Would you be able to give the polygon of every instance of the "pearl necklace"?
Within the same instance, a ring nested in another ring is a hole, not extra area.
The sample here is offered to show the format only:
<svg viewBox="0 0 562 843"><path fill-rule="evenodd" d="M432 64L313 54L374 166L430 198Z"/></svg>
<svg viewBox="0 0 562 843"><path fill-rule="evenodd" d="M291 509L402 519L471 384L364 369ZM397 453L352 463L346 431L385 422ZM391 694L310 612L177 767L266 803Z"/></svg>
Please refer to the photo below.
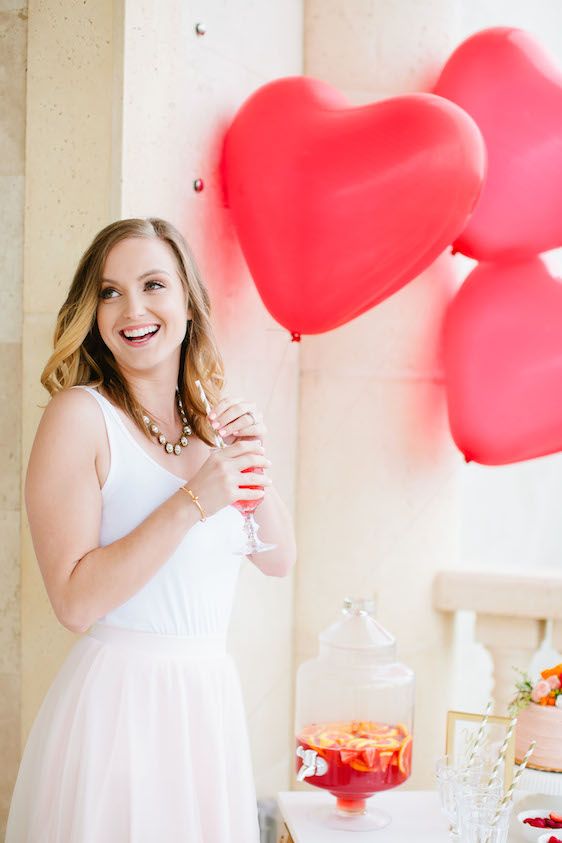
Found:
<svg viewBox="0 0 562 843"><path fill-rule="evenodd" d="M178 442L174 444L167 440L166 436L161 432L157 424L146 414L143 415L144 422L153 436L157 437L158 441L163 447L166 453L178 455L182 452L182 447L186 447L189 443L188 437L192 434L192 429L188 422L178 390L176 390L177 405L183 425L183 429L182 434Z"/></svg>

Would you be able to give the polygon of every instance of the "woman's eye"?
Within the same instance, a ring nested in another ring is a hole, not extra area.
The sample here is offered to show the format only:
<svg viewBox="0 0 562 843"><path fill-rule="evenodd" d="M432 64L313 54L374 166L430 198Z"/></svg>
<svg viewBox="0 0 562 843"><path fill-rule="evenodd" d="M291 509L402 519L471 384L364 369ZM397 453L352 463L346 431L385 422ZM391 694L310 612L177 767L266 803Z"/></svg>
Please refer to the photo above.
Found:
<svg viewBox="0 0 562 843"><path fill-rule="evenodd" d="M108 299L116 297L110 294L117 292L112 288L107 287L102 290L100 294L100 299ZM163 288L165 285L158 281L154 280L146 281L145 287L152 289L156 289ZM157 285L154 287L150 285Z"/></svg>

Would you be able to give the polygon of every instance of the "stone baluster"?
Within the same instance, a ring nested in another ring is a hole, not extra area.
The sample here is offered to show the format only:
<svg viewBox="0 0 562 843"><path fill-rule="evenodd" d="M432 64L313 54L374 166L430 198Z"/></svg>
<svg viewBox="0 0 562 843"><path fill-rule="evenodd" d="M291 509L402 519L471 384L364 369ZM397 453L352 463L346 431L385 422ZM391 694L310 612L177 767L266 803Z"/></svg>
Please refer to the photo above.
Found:
<svg viewBox="0 0 562 843"><path fill-rule="evenodd" d="M515 683L518 677L514 669L527 670L534 654L544 640L547 620L553 620L552 644L562 651L562 576L537 571L531 574L455 570L439 572L433 581L433 607L441 612L472 611L476 613L475 637L489 652L493 661L495 714L506 714L508 705L515 692Z"/></svg>
<svg viewBox="0 0 562 843"><path fill-rule="evenodd" d="M499 615L477 614L475 633L475 639L486 648L492 657L494 682L492 694L494 701L494 714L499 715L506 715L509 704L515 694L515 684L519 677L517 670L527 670L534 654L544 639L546 621L527 618L508 617Z"/></svg>

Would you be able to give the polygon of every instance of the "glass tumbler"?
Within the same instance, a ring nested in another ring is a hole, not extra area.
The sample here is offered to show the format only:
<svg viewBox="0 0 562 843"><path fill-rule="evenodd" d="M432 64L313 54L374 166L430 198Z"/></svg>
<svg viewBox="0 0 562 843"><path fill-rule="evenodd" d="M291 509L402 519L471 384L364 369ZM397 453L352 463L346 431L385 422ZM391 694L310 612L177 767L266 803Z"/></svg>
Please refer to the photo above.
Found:
<svg viewBox="0 0 562 843"><path fill-rule="evenodd" d="M511 800L505 805L501 804L498 790L467 791L459 798L459 815L460 843L507 843L509 824L513 802Z"/></svg>

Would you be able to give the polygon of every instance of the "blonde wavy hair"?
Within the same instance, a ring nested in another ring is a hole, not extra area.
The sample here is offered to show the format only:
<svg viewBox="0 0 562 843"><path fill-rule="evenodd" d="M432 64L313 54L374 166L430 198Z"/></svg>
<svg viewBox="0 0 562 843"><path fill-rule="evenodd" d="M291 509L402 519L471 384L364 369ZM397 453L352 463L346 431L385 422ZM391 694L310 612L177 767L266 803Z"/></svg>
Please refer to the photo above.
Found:
<svg viewBox="0 0 562 843"><path fill-rule="evenodd" d="M189 246L178 230L167 221L157 218L138 219L132 218L111 223L99 232L80 260L66 299L58 314L54 334L53 351L41 375L41 382L51 396L62 390L78 385L102 386L113 402L129 415L143 433L152 441L143 419L143 409L131 392L113 355L100 336L96 317L104 265L110 250L121 240L132 237L161 239L171 247L176 259L178 272L192 315L182 344L177 386L184 405L191 410L190 422L195 434L209 445L214 445L214 436L195 382L200 380L212 406L219 400L224 381L224 368L210 322L210 299Z"/></svg>

